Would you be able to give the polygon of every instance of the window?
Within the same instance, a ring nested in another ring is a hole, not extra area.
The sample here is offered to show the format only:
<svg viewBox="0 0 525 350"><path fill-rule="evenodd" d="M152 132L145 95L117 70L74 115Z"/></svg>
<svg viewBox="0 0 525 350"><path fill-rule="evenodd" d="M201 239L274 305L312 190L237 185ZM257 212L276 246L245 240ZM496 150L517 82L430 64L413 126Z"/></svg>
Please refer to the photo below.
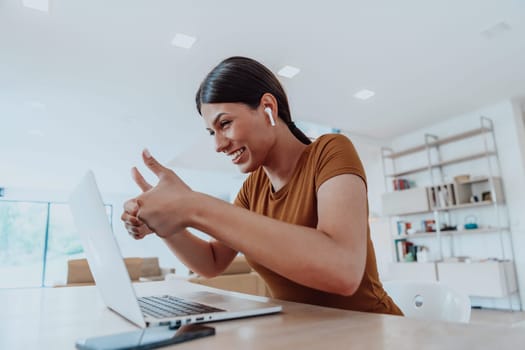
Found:
<svg viewBox="0 0 525 350"><path fill-rule="evenodd" d="M340 129L335 128L310 122L302 121L297 121L296 124L298 128L302 130L304 134L313 140L324 134L333 133L341 133Z"/></svg>
<svg viewBox="0 0 525 350"><path fill-rule="evenodd" d="M30 202L2 200L0 204L0 276L0 288L32 287L51 286L66 283L67 263L68 259L84 257L83 248L75 229L68 205L64 203L42 202ZM112 205L106 205L106 209L110 222L112 217Z"/></svg>
<svg viewBox="0 0 525 350"><path fill-rule="evenodd" d="M48 203L22 202L0 201L0 274L2 277L0 280L0 287L6 288L40 286L42 283L43 256L44 252L47 215L48 207Z"/></svg>

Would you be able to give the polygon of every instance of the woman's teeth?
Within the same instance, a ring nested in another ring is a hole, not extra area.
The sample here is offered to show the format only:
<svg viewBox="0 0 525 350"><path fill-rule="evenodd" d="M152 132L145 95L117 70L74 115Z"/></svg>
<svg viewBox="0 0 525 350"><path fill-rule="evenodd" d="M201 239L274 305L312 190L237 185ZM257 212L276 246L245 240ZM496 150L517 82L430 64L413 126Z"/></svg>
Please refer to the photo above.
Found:
<svg viewBox="0 0 525 350"><path fill-rule="evenodd" d="M245 148L244 147L231 154L230 156L232 160L233 161L234 161L239 158L241 154L245 151Z"/></svg>

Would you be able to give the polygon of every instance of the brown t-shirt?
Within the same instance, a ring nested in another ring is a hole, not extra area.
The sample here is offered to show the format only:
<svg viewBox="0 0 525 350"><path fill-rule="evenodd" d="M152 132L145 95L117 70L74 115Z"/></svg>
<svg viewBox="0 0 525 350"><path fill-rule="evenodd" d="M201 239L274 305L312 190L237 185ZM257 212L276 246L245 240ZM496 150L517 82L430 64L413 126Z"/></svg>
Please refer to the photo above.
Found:
<svg viewBox="0 0 525 350"><path fill-rule="evenodd" d="M293 224L316 228L318 223L317 210L317 192L320 186L327 180L335 176L343 174L354 174L362 178L366 186L366 178L363 166L353 145L349 139L342 135L334 134L328 134L320 137L306 148L299 160L295 171L290 181L278 191L274 191L269 180L261 167L255 171L246 179L236 199L235 204L257 213ZM361 282L356 292L350 296L346 296L325 292L301 285L257 263L246 256L248 262L260 275L265 281L273 297L280 299L359 311L394 314L402 315L399 309L385 292L379 280L374 249L370 237L369 227L367 233L367 250L365 271ZM311 251L311 258L316 259L315 251Z"/></svg>

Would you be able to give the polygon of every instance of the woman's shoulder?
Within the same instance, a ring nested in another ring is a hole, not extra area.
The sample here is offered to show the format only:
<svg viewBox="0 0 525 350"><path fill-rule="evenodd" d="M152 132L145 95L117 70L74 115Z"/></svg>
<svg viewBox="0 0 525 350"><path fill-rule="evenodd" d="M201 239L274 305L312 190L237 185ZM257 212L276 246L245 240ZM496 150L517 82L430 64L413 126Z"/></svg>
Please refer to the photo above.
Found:
<svg viewBox="0 0 525 350"><path fill-rule="evenodd" d="M350 139L342 134L324 134L319 137L312 143L311 147L315 154L317 152L322 152L330 150L349 147L353 149L353 145Z"/></svg>
<svg viewBox="0 0 525 350"><path fill-rule="evenodd" d="M316 144L322 145L330 143L347 143L351 142L349 138L342 134L332 133L330 134L324 134L318 137L313 143Z"/></svg>

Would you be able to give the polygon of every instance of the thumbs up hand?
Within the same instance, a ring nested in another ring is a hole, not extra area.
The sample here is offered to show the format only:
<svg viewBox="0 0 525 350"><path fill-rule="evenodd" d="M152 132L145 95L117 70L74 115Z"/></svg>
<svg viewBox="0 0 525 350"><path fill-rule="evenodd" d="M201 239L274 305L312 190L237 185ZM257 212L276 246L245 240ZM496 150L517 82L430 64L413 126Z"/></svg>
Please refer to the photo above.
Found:
<svg viewBox="0 0 525 350"><path fill-rule="evenodd" d="M154 232L138 218L137 215L139 207L136 199L134 198L129 200L124 203L124 211L121 216L121 220L123 221L127 231L134 238L138 240L143 238L147 235ZM132 177L133 179L141 189L144 192L150 190L152 187L144 178L137 169L136 167L132 167Z"/></svg>
<svg viewBox="0 0 525 350"><path fill-rule="evenodd" d="M137 230L139 238L148 230L144 226L153 231L159 236L165 238L173 234L186 228L186 223L189 216L189 198L193 192L172 170L167 168L162 165L145 149L142 154L145 165L157 176L159 180L156 186L151 186L135 168L133 172L133 177L138 186L143 190L143 193L136 198L126 202L128 215L132 215L141 222L143 226Z"/></svg>

